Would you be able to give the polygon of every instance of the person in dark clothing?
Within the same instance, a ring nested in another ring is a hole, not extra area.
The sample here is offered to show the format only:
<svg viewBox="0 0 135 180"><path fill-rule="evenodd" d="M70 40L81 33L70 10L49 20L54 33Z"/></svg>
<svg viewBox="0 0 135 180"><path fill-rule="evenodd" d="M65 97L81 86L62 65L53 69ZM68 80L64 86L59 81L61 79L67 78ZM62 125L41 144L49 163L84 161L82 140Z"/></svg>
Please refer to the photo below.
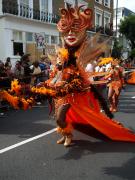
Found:
<svg viewBox="0 0 135 180"><path fill-rule="evenodd" d="M4 66L4 64L0 59L0 90L5 90L10 89L11 85L11 79L12 78L8 77L6 69ZM5 114L5 110L7 110L8 106L7 102L3 101L5 100L0 99L0 119L2 116L3 118Z"/></svg>
<svg viewBox="0 0 135 180"><path fill-rule="evenodd" d="M24 70L24 77L22 81L26 84L30 84L31 80L31 75L30 62L30 54L24 54L26 55L22 56L21 61L21 65L23 66Z"/></svg>
<svg viewBox="0 0 135 180"><path fill-rule="evenodd" d="M11 69L12 66L10 57L9 56L6 60L5 64L5 68L7 68Z"/></svg>
<svg viewBox="0 0 135 180"><path fill-rule="evenodd" d="M10 76L9 78L6 72L6 68L5 70L4 64L1 60L0 62L0 88L5 89L10 88L11 84L11 81Z"/></svg>

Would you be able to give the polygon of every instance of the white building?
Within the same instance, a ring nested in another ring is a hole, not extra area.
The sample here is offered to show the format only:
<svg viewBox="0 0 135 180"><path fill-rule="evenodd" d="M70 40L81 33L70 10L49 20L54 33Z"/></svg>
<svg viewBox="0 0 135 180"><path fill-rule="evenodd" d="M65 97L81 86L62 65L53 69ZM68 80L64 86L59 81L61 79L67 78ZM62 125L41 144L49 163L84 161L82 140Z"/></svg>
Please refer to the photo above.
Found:
<svg viewBox="0 0 135 180"><path fill-rule="evenodd" d="M28 53L32 54L33 61L36 57L37 57L34 49L36 48L40 48L42 52L42 42L46 42L50 45L59 43L59 33L56 27L56 24L58 20L58 16L53 14L52 0L0 0L0 59L4 61L7 57L11 57L12 61L16 61L19 58L18 53L21 55L24 53ZM37 45L35 39L38 39L41 46L41 47L37 47Z"/></svg>

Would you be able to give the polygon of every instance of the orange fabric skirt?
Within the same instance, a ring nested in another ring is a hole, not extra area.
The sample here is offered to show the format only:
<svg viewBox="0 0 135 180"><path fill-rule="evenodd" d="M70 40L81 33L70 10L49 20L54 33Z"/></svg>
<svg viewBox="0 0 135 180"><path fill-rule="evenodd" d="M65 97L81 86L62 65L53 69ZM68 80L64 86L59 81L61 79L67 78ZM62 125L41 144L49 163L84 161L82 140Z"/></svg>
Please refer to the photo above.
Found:
<svg viewBox="0 0 135 180"><path fill-rule="evenodd" d="M128 84L135 84L135 72L132 72L129 79L127 81Z"/></svg>
<svg viewBox="0 0 135 180"><path fill-rule="evenodd" d="M135 134L133 134L130 130L125 128L117 122L110 119L100 112L100 107L98 101L94 98L93 93L89 92L84 92L86 93L76 93L72 96L68 97L68 101L71 105L71 107L68 111L66 117L66 121L71 124L77 123L82 124L86 124L91 126L99 131L103 134L110 138L110 139L120 141L124 141L135 142Z"/></svg>

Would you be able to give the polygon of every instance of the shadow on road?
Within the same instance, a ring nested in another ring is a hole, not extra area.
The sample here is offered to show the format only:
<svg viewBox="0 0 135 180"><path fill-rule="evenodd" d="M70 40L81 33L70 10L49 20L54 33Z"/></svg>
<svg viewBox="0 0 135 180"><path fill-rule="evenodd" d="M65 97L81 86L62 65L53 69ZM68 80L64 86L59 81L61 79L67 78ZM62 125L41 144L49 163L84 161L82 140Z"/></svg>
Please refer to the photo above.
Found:
<svg viewBox="0 0 135 180"><path fill-rule="evenodd" d="M0 134L11 135L18 135L18 137L23 138L27 138L32 137L39 134L43 133L55 127L50 123L49 125L49 116L47 110L44 108L33 108L32 110L22 111L24 110L14 111L16 110L11 110L7 113L7 117L5 118L1 118L0 121ZM51 119L50 121L52 121Z"/></svg>
<svg viewBox="0 0 135 180"><path fill-rule="evenodd" d="M61 159L68 160L74 159L75 160L81 159L81 157L86 156L90 154L103 153L126 153L134 153L135 145L135 144L126 142L116 142L112 141L102 142L93 142L86 140L74 140L73 143L68 149L67 153L63 156L56 159L57 160Z"/></svg>
<svg viewBox="0 0 135 180"><path fill-rule="evenodd" d="M104 169L104 173L108 175L111 175L119 177L123 179L131 180L135 180L135 157L129 160L129 161L125 163L120 167L107 167Z"/></svg>

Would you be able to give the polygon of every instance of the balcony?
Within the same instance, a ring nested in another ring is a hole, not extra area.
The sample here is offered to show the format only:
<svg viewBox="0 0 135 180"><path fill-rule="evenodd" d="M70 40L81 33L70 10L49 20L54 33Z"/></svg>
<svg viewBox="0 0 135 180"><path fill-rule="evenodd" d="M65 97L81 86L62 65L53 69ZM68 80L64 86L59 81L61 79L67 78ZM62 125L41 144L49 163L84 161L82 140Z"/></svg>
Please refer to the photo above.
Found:
<svg viewBox="0 0 135 180"><path fill-rule="evenodd" d="M10 14L15 15L19 17L22 17L30 19L39 20L39 21L48 23L53 24L51 23L56 24L59 20L59 16L57 15L46 12L41 11L33 9L28 6L26 6L19 4L3 3L3 14Z"/></svg>
<svg viewBox="0 0 135 180"><path fill-rule="evenodd" d="M111 36L113 36L113 31L111 27L110 27L96 26L92 28L91 27L90 31L95 32L99 32L104 35Z"/></svg>

